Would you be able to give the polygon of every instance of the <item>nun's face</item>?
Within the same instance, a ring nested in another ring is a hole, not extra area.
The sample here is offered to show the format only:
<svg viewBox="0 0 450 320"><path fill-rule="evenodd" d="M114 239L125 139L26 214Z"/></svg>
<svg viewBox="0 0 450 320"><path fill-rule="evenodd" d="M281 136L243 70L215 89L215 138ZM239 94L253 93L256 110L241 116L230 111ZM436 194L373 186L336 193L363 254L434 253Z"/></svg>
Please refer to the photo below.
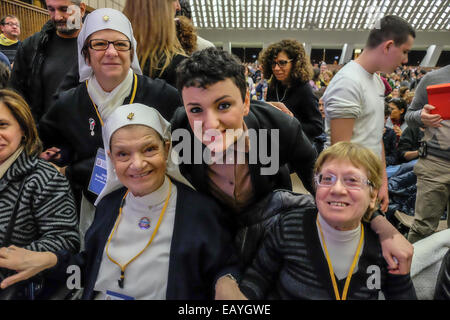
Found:
<svg viewBox="0 0 450 320"><path fill-rule="evenodd" d="M91 67L99 84L105 89L105 87L110 87L111 82L118 85L125 79L131 66L131 50L123 51L117 50L111 42L106 50L95 50L89 47L89 58L87 58L87 62ZM95 32L89 38L90 41L95 40L105 40L110 41L125 40L129 40L123 33L113 30L108 29Z"/></svg>
<svg viewBox="0 0 450 320"><path fill-rule="evenodd" d="M169 147L169 142L164 143L158 133L153 129L149 127L141 125L130 125L119 129L111 136L111 151L108 153L113 163L118 178L125 187L136 196L143 196L151 193L155 191L163 184L166 171L166 163Z"/></svg>

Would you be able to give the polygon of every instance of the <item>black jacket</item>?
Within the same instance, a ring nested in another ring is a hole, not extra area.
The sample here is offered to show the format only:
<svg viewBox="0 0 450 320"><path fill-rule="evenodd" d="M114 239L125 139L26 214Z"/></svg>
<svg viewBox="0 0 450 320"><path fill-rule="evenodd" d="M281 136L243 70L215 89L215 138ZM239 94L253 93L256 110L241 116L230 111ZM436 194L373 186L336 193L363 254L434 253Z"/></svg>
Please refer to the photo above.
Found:
<svg viewBox="0 0 450 320"><path fill-rule="evenodd" d="M244 119L248 130L255 130L258 141L251 141L258 151L256 163L249 163L249 168L251 179L255 194L256 201L260 200L276 189L292 189L288 165L297 173L307 190L313 193L313 168L317 155L316 151L302 130L302 126L298 120L263 102L252 100L250 108L250 112ZM207 171L208 166L204 161L198 164L194 163L195 143L191 143L191 159L180 164L181 173L187 178L198 191L209 194ZM265 129L267 133L267 148L271 154L270 147L272 143L271 133L277 133L278 141L274 141L278 149L279 161L277 168L278 172L272 175L264 175L262 170L269 168L273 163L264 164L264 160L261 156L259 145ZM173 134L176 129L187 129L193 142L200 143L203 150L205 146L195 137L191 128L184 108L178 108L171 121ZM173 144L175 148L181 142L174 139ZM181 150L180 155L183 159L187 156Z"/></svg>
<svg viewBox="0 0 450 320"><path fill-rule="evenodd" d="M450 249L449 249L443 259L442 262L439 274L437 279L435 292L434 297L435 300L450 300Z"/></svg>
<svg viewBox="0 0 450 320"><path fill-rule="evenodd" d="M424 132L418 127L414 127L408 126L402 133L397 147L399 163L407 162L404 156L406 152L411 151L415 151L419 149L420 143L424 136Z"/></svg>
<svg viewBox="0 0 450 320"><path fill-rule="evenodd" d="M395 165L398 163L397 156L397 147L396 143L397 137L393 129L391 128L385 127L386 131L383 135L383 141L385 152L385 154L386 166L390 166Z"/></svg>
<svg viewBox="0 0 450 320"><path fill-rule="evenodd" d="M92 171L97 149L103 147L101 122L97 114L87 91L86 83L81 83L77 87L61 93L60 97L53 106L40 121L40 133L45 148L56 146L62 149L63 161L58 165L68 165L66 175L78 195L77 200L79 200L79 189L83 191L86 197L93 202L97 196L87 190ZM134 102L154 107L167 119L171 118L176 108L182 105L181 99L176 89L161 80L153 80L144 76L137 76L137 90ZM90 119L95 121L92 136L90 128ZM132 94L125 99L124 104L129 104Z"/></svg>
<svg viewBox="0 0 450 320"><path fill-rule="evenodd" d="M239 275L236 266L236 260L230 234L222 225L221 212L216 203L210 199L175 181L177 190L176 213L169 260L169 270L166 296L167 300L199 300L212 299L214 295L214 285L217 279L224 275L229 273L236 277ZM58 264L46 272L53 277L59 279L67 277L66 268L71 265L79 265L82 270L83 299L95 299L94 289L100 267L105 246L118 215L121 200L126 191L125 187L109 194L98 204L94 220L86 234L84 251L76 256L65 250L57 252Z"/></svg>
<svg viewBox="0 0 450 320"><path fill-rule="evenodd" d="M300 122L303 130L306 135L311 141L324 132L322 117L318 107L318 99L314 94L310 85L309 82L305 82L297 81L293 83L291 87L285 88L280 82L275 80L274 83L271 83L268 88L266 101L275 101L283 102L285 105L294 115Z"/></svg>
<svg viewBox="0 0 450 320"><path fill-rule="evenodd" d="M42 28L41 31L36 33L22 42L17 50L16 57L10 80L10 87L18 91L25 99L29 105L34 118L37 124L45 111L44 105L43 88L45 84L41 78L42 69L46 56L46 52L49 42L56 33L56 29L52 21L48 21Z"/></svg>
<svg viewBox="0 0 450 320"><path fill-rule="evenodd" d="M279 218L272 224L260 246L254 260L243 276L240 286L243 293L250 299L279 299L288 300L293 299L334 300L335 296L326 260L321 245L316 226L317 209L312 201L302 202L304 195L298 195L281 190L272 199L264 210L268 212L274 207L278 208ZM347 299L356 300L377 300L380 289L387 299L417 299L413 284L409 275L392 275L388 273L387 265L383 257L378 237L371 229L367 223L363 223L364 227L364 243L357 270L352 276ZM341 293L346 279L337 280L337 284Z"/></svg>

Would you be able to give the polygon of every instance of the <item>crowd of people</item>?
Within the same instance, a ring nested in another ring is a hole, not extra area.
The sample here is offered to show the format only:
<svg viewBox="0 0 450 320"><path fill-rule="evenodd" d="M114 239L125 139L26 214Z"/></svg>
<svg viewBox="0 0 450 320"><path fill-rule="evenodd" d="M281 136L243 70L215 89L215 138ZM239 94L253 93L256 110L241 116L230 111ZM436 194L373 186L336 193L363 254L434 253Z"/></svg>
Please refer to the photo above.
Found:
<svg viewBox="0 0 450 320"><path fill-rule="evenodd" d="M331 68L324 63L312 65L301 42L285 38L263 49L256 64L247 64L197 35L188 0L127 0L123 12L103 7L85 15L86 4L79 0L45 0L51 18L40 31L20 43L20 23L13 14L1 19L0 49L10 55L0 70L0 218L2 244L0 248L0 299L68 298L58 288L65 285L69 266L80 266L82 289L69 293L83 299L337 299L418 299L411 267L415 259L413 247L433 235L449 201L449 125L428 102L426 86L450 82L450 65L432 72L404 66L417 34L408 22L394 15L381 18L380 27L371 30L363 53L345 65ZM415 175L417 190L407 190L415 204L407 213L415 216L407 238L396 228L392 213L406 202L393 194L402 174ZM442 267L434 276L431 299L450 299L448 251L439 257ZM291 173L299 175L307 193L292 193ZM82 22L79 26L68 25L70 6L75 6ZM450 238L448 228L440 237Z"/></svg>

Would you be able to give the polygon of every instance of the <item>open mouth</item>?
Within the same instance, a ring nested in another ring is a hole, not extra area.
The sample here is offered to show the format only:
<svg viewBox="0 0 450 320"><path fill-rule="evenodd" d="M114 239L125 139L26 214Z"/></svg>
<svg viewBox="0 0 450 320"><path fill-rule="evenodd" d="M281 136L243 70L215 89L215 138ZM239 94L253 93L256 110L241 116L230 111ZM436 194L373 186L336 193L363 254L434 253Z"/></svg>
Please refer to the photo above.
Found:
<svg viewBox="0 0 450 320"><path fill-rule="evenodd" d="M335 207L345 207L349 206L349 204L345 202L339 202L335 201L333 202L328 202L329 205Z"/></svg>
<svg viewBox="0 0 450 320"><path fill-rule="evenodd" d="M142 178L147 176L153 171L149 171L144 173L134 175L130 175L131 178L136 179Z"/></svg>

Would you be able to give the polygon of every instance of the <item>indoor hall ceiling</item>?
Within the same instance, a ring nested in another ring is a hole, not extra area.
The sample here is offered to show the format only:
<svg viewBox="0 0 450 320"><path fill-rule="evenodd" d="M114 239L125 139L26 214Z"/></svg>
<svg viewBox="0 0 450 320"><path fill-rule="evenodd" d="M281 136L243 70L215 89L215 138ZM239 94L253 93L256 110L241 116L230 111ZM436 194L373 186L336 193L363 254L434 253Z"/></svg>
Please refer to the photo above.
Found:
<svg viewBox="0 0 450 320"><path fill-rule="evenodd" d="M200 29L257 30L345 30L351 31L372 29L380 17L392 14L400 16L410 22L416 31L450 31L450 0L356 0L190 0L194 24Z"/></svg>

